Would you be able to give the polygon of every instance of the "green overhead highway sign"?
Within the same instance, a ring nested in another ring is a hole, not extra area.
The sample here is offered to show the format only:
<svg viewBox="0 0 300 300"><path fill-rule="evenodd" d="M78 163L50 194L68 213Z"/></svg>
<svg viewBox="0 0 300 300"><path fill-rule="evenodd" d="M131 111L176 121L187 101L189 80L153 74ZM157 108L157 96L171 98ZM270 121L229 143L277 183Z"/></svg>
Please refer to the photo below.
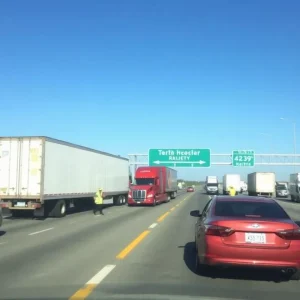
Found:
<svg viewBox="0 0 300 300"><path fill-rule="evenodd" d="M155 166L180 167L196 168L199 167L210 167L211 164L210 149L149 149L148 158L149 156L149 166Z"/></svg>
<svg viewBox="0 0 300 300"><path fill-rule="evenodd" d="M234 150L232 153L232 165L236 167L253 167L255 163L255 152L251 150Z"/></svg>

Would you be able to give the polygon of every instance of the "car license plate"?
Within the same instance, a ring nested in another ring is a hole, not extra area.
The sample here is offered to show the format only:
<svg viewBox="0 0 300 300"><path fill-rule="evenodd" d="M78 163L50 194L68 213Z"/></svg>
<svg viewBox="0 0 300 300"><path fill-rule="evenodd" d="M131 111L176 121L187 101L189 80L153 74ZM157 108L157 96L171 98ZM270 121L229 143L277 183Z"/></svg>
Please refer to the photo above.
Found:
<svg viewBox="0 0 300 300"><path fill-rule="evenodd" d="M265 244L266 244L266 235L263 233L245 233L245 242L248 243Z"/></svg>
<svg viewBox="0 0 300 300"><path fill-rule="evenodd" d="M21 207L25 207L26 205L26 203L24 202L17 202L17 205L15 206Z"/></svg>

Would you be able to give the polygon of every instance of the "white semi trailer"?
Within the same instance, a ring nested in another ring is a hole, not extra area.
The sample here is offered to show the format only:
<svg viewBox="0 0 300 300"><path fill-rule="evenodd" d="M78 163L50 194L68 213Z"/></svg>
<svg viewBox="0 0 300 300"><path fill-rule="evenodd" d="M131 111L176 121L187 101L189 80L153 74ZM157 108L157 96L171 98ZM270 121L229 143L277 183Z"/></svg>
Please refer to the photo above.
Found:
<svg viewBox="0 0 300 300"><path fill-rule="evenodd" d="M275 173L269 172L256 172L248 174L248 195L251 196L265 196L274 197L276 196L275 187L276 181L275 177Z"/></svg>
<svg viewBox="0 0 300 300"><path fill-rule="evenodd" d="M33 210L36 217L45 216L64 217L69 206L81 207L90 202L97 189L102 188L105 196L104 204L122 205L126 203L129 187L129 174L128 159L66 142L46 137L0 137L0 205L9 209L13 215L18 215L18 211Z"/></svg>
<svg viewBox="0 0 300 300"><path fill-rule="evenodd" d="M241 182L240 175L238 174L227 174L223 175L223 195L228 195L229 193L229 187L232 186L236 191L236 196L240 191L240 180Z"/></svg>

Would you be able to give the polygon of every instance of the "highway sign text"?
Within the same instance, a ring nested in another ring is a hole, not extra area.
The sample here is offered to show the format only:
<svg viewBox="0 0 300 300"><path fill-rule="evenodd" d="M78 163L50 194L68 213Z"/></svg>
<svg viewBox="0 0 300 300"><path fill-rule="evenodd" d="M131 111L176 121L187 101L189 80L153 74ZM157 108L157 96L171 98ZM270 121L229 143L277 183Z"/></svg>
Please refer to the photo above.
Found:
<svg viewBox="0 0 300 300"><path fill-rule="evenodd" d="M255 154L253 150L234 150L232 153L232 165L236 167L253 167L255 163Z"/></svg>
<svg viewBox="0 0 300 300"><path fill-rule="evenodd" d="M210 157L210 149L149 149L149 166L156 166L179 167L210 167L211 162Z"/></svg>

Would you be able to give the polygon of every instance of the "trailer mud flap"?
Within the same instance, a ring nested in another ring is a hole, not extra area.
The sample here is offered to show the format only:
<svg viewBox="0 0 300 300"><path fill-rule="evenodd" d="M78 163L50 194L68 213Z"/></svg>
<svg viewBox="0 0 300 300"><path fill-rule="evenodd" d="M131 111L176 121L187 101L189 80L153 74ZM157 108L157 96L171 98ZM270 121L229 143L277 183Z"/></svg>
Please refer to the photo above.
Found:
<svg viewBox="0 0 300 300"><path fill-rule="evenodd" d="M45 210L43 205L42 207L35 209L33 213L34 217L41 218L39 217L44 217L45 215Z"/></svg>

